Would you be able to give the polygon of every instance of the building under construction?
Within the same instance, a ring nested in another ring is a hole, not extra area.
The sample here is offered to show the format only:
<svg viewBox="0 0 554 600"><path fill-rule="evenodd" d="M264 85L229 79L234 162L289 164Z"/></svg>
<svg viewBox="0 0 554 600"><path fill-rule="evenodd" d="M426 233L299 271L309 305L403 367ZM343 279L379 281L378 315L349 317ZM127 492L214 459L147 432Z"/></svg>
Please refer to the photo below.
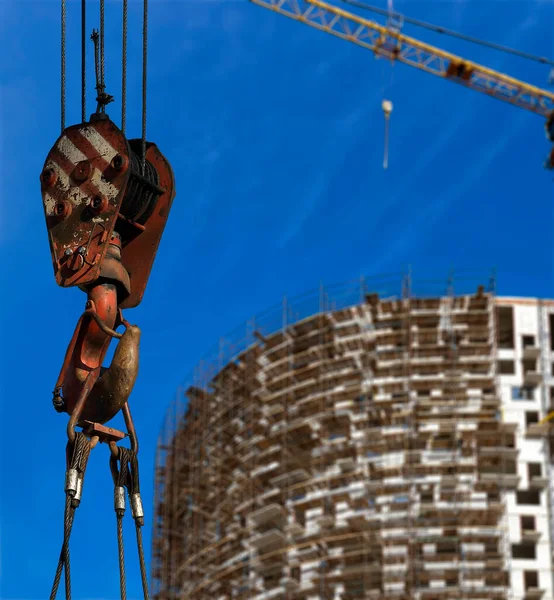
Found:
<svg viewBox="0 0 554 600"><path fill-rule="evenodd" d="M201 363L168 412L158 445L152 572L155 599L355 599L412 600L479 599L544 600L553 598L552 539L554 528L549 424L539 422L549 414L554 398L554 301L494 296L494 278L484 287L468 280L422 283L418 291L409 276L328 288L283 305L247 324L238 334L222 340L212 358Z"/></svg>

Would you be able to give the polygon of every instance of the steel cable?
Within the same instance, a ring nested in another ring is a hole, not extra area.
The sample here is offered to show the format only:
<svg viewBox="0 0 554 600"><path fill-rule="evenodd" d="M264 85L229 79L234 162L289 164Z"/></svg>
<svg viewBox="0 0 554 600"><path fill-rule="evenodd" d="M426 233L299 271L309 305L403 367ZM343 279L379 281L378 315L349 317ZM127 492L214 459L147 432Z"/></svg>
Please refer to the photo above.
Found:
<svg viewBox="0 0 554 600"><path fill-rule="evenodd" d="M100 71L102 91L103 92L105 88L105 69L104 36L104 22L105 4L104 0L100 0Z"/></svg>
<svg viewBox="0 0 554 600"><path fill-rule="evenodd" d="M74 520L75 509L71 505L71 499L69 495L66 496L66 506L69 499L69 509L67 509L65 518L64 519L64 548L63 552L64 570L65 596L67 600L71 600L72 595L71 590L70 558L69 542Z"/></svg>
<svg viewBox="0 0 554 600"><path fill-rule="evenodd" d="M61 0L61 130L63 131L65 128L66 96L66 0Z"/></svg>
<svg viewBox="0 0 554 600"><path fill-rule="evenodd" d="M86 469L88 461L92 447L92 442L87 442L83 448L82 452L79 457L79 461L77 467L79 472L80 486L81 490L78 498L74 497L72 500L72 507L77 508L80 504ZM83 435L83 439L85 439L84 433Z"/></svg>
<svg viewBox="0 0 554 600"><path fill-rule="evenodd" d="M120 583L120 594L121 600L126 600L126 579L124 553L123 522L123 518L125 511L124 487L126 487L129 476L129 450L121 447L118 450L118 458L110 457L110 466L114 483L114 499L117 522L118 557L119 561ZM117 468L117 463L118 459L120 464L119 471Z"/></svg>
<svg viewBox="0 0 554 600"><path fill-rule="evenodd" d="M81 34L82 38L81 41L81 74L82 80L81 84L82 102L82 122L86 122L86 0L82 0L81 5Z"/></svg>
<svg viewBox="0 0 554 600"><path fill-rule="evenodd" d="M119 568L120 570L120 584L121 600L126 600L126 577L124 557L124 546L122 522L124 512L122 511L117 515L118 529ZM123 487L126 485L128 474L128 451L124 448L120 448L120 468L118 482L118 486Z"/></svg>
<svg viewBox="0 0 554 600"><path fill-rule="evenodd" d="M62 572L65 565L65 575L66 595L67 599L71 597L70 573L69 558L69 540L73 523L74 510L71 505L71 498L68 493L66 496L66 504L64 514L64 538L56 572L50 596L50 600L55 600L59 586Z"/></svg>
<svg viewBox="0 0 554 600"><path fill-rule="evenodd" d="M120 579L120 592L121 600L126 600L126 576L125 572L124 551L123 528L123 515L117 514L117 526L118 548L119 561Z"/></svg>
<svg viewBox="0 0 554 600"><path fill-rule="evenodd" d="M149 595L147 575L142 535L142 527L144 524L144 517L134 515L138 551L144 600L149 600ZM132 497L136 495L140 495L140 482L138 462L138 458L136 452L131 452L130 460L131 472L129 494Z"/></svg>
<svg viewBox="0 0 554 600"><path fill-rule="evenodd" d="M144 0L143 23L143 67L142 90L142 102L143 106L142 115L142 174L144 175L145 171L146 155L146 136L147 114L147 66L148 24L148 0Z"/></svg>
<svg viewBox="0 0 554 600"><path fill-rule="evenodd" d="M125 134L126 124L126 90L127 68L127 33L128 11L128 0L123 0L123 20L122 43L122 116L121 127L123 134Z"/></svg>
<svg viewBox="0 0 554 600"><path fill-rule="evenodd" d="M66 600L71 600L71 586L69 542L74 521L75 511L79 505L80 499L75 497L75 491L67 489L66 492L66 499L64 513L64 536L62 546L50 597L50 600L55 600L61 579L62 569L64 572L64 576ZM91 448L91 444L82 432L78 432L72 447L73 451L71 459L67 461L67 465L68 469L74 469L78 471L82 483L86 469ZM69 455L70 445L68 442L67 452Z"/></svg>
<svg viewBox="0 0 554 600"><path fill-rule="evenodd" d="M131 478L132 489L129 491L132 493L140 493L140 481L138 465L138 458L136 452L131 453L130 461L132 480Z"/></svg>
<svg viewBox="0 0 554 600"><path fill-rule="evenodd" d="M140 524L135 519L136 535L140 566L142 583L144 600L149 600L149 595L147 575L142 536L142 528Z"/></svg>

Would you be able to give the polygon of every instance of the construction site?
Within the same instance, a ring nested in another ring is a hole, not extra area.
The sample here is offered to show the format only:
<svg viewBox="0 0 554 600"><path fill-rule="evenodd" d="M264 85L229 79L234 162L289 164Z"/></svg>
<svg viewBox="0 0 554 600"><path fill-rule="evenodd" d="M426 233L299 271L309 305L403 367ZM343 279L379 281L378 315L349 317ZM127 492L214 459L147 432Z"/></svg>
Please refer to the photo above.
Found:
<svg viewBox="0 0 554 600"><path fill-rule="evenodd" d="M65 415L65 451L58 451L59 492L54 499L49 449L54 425L42 415L31 444L21 444L18 425L22 416L6 401L12 415L5 443L13 482L24 473L32 493L12 494L1 507L11 520L0 523L20 552L5 553L1 597L45 597L44 556L57 556L49 599L72 598L70 539L85 488L93 500L83 521L102 534L83 537L75 565L90 599L95 583L88 558L97 542L104 556L107 545L99 514L105 510L105 480L94 466L103 445L113 486L114 540L101 572L102 597L112 597L118 575L120 600L554 600L554 299L499 296L495 273L454 272L440 280L414 279L411 271L323 287L290 300L286 299L219 340L218 347L197 365L168 408L154 448L165 405L151 400L176 389L172 376L231 315L250 315L262 299L331 274L437 261L441 266L492 252L508 275L506 289L533 289L537 296L552 270L551 193L525 173L525 160L554 173L554 92L403 33L406 23L438 38L517 58L521 74L538 77L539 68L549 67L548 86L554 84L554 59L511 47L548 21L539 7L518 11L496 29L504 44L358 0L250 0L256 7L210 9L157 3L152 31L156 57L148 86L148 1L60 0L60 131L44 129L41 156L27 157L27 140L35 132L14 122L11 144L25 139L23 170L11 180L27 183L27 164L40 165L41 226L52 255L45 262L59 287L82 291L83 311L73 315L34 276L23 278L20 265L35 265L35 230L22 220L5 254L13 256L16 296L4 313L30 314L38 286L41 311L34 318L48 325L39 356L29 371L32 342L9 352L10 387L19 380L36 385L24 394L36 398L50 393L52 412ZM52 111L29 99L51 87L52 69L41 37L34 50L38 71L5 92L24 122L52 126ZM452 97L404 78L394 89L392 66L399 63L520 110L509 127L506 113L482 112L481 103L461 115ZM141 306L171 211L168 244L143 321L145 346L141 346L142 326L122 312ZM155 454L154 499L140 494L139 446ZM541 118L546 144L531 151L525 132L530 114ZM399 103L397 154L389 169L389 130L394 101ZM352 85L367 75L355 51L382 61L365 88ZM124 523L133 523L134 571L126 571ZM350 44L341 52L309 37L316 30ZM46 7L34 26L41 35L59 22ZM53 554L53 503L59 504L60 554ZM307 34L294 36L269 20L295 21ZM505 149L514 139L523 148L521 160L505 161ZM148 90L153 90L154 138L148 129ZM480 23L496 20L498 14L472 12ZM5 339L22 337L15 317ZM460 6L449 12L449 22L462 25ZM23 57L17 33L8 54ZM130 401L144 356L144 378ZM143 541L143 529L152 519L152 540ZM299 68L292 84L284 75L293 64ZM34 15L22 8L16 18L23 24ZM173 206L180 175L185 192Z"/></svg>
<svg viewBox="0 0 554 600"><path fill-rule="evenodd" d="M551 460L548 424L539 423L550 411L554 396L554 301L496 297L494 278L473 286L450 278L444 285L422 282L420 294L408 275L383 281L365 280L328 289L283 304L255 319L228 338L223 338L213 356L200 363L169 409L158 443L152 565L153 597L158 600L195 599L415 599L536 600L553 598L552 570L553 498L550 480ZM396 294L371 291L393 289Z"/></svg>

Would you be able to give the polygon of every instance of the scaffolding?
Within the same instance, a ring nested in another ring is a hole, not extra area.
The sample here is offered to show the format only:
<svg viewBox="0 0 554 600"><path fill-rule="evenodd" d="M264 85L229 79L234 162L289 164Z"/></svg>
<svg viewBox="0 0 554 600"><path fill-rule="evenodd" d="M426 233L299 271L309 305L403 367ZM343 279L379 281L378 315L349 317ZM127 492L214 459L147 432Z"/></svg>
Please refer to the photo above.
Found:
<svg viewBox="0 0 554 600"><path fill-rule="evenodd" d="M170 409L158 443L152 571L155 600L199 599L361 599L386 600L508 599L510 590L504 491L518 487L514 425L502 422L500 393L496 377L496 341L494 279L486 290L471 277L450 277L445 295L443 282L423 281L416 290L410 275L400 274L323 288L253 319L244 328L221 341L213 359L203 361Z"/></svg>

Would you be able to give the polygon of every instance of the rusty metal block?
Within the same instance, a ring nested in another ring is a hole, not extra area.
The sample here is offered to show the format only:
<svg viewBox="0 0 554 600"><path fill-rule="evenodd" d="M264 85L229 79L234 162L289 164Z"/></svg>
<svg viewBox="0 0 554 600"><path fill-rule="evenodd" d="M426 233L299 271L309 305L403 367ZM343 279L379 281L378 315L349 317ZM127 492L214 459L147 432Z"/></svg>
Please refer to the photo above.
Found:
<svg viewBox="0 0 554 600"><path fill-rule="evenodd" d="M115 429L100 424L88 421L84 421L79 424L83 428L83 432L89 437L98 436L100 441L104 443L115 442L119 442L129 435Z"/></svg>

